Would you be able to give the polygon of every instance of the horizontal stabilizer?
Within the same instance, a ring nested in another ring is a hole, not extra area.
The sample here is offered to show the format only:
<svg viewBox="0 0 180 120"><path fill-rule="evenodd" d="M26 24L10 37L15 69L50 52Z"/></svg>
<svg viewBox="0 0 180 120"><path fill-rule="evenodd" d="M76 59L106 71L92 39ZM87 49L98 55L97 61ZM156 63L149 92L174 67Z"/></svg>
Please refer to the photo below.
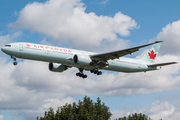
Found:
<svg viewBox="0 0 180 120"><path fill-rule="evenodd" d="M147 65L149 67L153 67L164 66L173 64L177 64L177 62L170 62L166 63L161 63L157 64Z"/></svg>

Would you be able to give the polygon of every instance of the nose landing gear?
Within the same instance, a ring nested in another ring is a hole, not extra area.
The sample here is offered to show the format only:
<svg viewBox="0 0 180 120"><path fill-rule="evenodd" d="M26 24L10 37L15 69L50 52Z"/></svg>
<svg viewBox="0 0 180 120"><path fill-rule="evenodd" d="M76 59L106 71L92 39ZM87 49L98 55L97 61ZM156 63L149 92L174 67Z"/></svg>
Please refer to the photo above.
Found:
<svg viewBox="0 0 180 120"><path fill-rule="evenodd" d="M17 65L18 64L15 57L11 56L11 57L14 61L13 65Z"/></svg>
<svg viewBox="0 0 180 120"><path fill-rule="evenodd" d="M15 65L17 65L17 62L12 63Z"/></svg>

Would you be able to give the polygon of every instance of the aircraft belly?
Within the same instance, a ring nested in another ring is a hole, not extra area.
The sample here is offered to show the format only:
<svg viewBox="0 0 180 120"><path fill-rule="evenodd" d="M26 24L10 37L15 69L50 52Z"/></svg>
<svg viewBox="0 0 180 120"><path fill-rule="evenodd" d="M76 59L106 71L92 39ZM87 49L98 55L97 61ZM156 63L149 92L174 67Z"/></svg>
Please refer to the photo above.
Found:
<svg viewBox="0 0 180 120"><path fill-rule="evenodd" d="M115 61L117 62L109 62L109 65L104 68L107 70L108 70L120 72L128 72L126 73L135 72L141 72L146 70L148 69L144 66L139 66L138 61L137 63L135 62L119 61Z"/></svg>
<svg viewBox="0 0 180 120"><path fill-rule="evenodd" d="M118 63L117 65L113 65L109 66L109 69L120 72L137 72L137 66L135 65L128 64Z"/></svg>

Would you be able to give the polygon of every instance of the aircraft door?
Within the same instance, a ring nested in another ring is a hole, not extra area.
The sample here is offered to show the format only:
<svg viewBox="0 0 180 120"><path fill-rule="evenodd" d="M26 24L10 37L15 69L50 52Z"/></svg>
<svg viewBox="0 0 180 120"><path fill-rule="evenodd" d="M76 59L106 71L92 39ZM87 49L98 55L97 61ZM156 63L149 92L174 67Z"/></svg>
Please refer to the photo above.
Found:
<svg viewBox="0 0 180 120"><path fill-rule="evenodd" d="M23 45L21 43L19 46L19 50L22 51L23 51Z"/></svg>

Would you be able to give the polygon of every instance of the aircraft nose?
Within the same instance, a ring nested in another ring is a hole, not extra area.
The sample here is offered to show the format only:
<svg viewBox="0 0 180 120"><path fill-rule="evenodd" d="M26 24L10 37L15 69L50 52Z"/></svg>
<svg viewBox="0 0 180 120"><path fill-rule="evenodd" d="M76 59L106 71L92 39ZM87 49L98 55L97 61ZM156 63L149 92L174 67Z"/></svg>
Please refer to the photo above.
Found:
<svg viewBox="0 0 180 120"><path fill-rule="evenodd" d="M1 49L4 53L4 47L3 47Z"/></svg>
<svg viewBox="0 0 180 120"><path fill-rule="evenodd" d="M4 47L2 47L1 50L2 51L5 53L9 52L8 51L8 49Z"/></svg>

